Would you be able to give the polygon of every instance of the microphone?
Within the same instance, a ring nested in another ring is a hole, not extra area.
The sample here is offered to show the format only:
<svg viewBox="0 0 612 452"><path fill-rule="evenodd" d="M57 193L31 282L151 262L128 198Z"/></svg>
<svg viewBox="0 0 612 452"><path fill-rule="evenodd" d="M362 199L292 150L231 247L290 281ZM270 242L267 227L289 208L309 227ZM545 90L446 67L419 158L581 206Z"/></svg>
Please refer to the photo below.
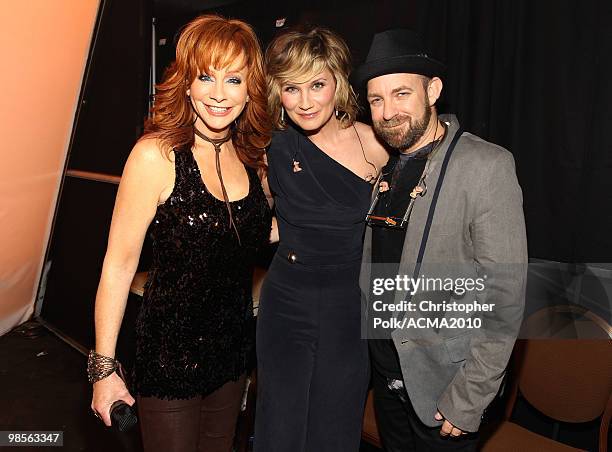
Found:
<svg viewBox="0 0 612 452"><path fill-rule="evenodd" d="M137 424L137 417L133 408L122 400L118 400L113 403L110 409L111 427L117 431L122 432L127 432Z"/></svg>

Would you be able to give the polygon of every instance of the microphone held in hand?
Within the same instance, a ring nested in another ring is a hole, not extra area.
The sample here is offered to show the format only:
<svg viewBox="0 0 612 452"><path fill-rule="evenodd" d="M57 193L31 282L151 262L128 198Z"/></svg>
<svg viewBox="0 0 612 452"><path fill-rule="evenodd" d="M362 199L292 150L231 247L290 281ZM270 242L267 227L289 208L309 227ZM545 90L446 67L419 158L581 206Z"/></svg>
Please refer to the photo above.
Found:
<svg viewBox="0 0 612 452"><path fill-rule="evenodd" d="M118 400L113 403L110 409L111 427L120 432L127 432L137 424L137 417L133 408L122 400Z"/></svg>

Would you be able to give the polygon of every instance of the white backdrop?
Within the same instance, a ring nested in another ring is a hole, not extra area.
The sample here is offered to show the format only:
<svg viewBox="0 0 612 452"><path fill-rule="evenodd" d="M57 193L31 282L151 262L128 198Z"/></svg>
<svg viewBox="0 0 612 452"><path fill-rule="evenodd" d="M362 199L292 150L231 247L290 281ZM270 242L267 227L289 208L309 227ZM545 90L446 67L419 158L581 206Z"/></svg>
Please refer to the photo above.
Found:
<svg viewBox="0 0 612 452"><path fill-rule="evenodd" d="M0 151L0 335L27 320L32 314L61 177L68 148L78 98L100 0L1 0L0 5L0 54L3 58L0 73L0 135L2 139Z"/></svg>

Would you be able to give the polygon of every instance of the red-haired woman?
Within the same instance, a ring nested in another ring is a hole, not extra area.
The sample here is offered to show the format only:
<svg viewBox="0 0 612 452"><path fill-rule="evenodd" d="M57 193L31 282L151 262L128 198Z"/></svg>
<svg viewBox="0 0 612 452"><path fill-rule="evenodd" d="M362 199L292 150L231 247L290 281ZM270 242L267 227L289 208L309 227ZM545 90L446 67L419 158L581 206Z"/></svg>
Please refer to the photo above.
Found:
<svg viewBox="0 0 612 452"><path fill-rule="evenodd" d="M266 112L265 81L260 47L252 28L243 22L209 15L196 18L183 29L177 44L176 59L158 88L151 122L129 156L118 192L95 308L96 348L89 356L89 379L94 382L92 409L109 426L109 407L118 399L133 405L134 399L116 372L115 347L131 281L136 269L144 237L149 226L153 244L153 261L136 326L137 338L133 393L136 397L145 451L231 451L234 429L244 387L247 356L252 348L252 273L256 252L269 241L271 215L259 176L265 174L264 149L270 141L270 127Z"/></svg>

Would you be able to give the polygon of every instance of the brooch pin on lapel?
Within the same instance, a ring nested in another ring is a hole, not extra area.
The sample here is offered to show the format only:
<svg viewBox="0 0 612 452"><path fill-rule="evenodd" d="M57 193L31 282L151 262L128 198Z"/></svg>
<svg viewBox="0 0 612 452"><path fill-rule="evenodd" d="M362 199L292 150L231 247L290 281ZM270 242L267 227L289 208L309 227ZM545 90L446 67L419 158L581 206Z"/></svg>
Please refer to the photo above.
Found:
<svg viewBox="0 0 612 452"><path fill-rule="evenodd" d="M296 173L302 171L302 168L300 166L300 162L294 159L293 162L293 172Z"/></svg>
<svg viewBox="0 0 612 452"><path fill-rule="evenodd" d="M414 199L419 195L423 196L424 194L424 188L420 186L417 185L412 191L410 194L410 197Z"/></svg>

